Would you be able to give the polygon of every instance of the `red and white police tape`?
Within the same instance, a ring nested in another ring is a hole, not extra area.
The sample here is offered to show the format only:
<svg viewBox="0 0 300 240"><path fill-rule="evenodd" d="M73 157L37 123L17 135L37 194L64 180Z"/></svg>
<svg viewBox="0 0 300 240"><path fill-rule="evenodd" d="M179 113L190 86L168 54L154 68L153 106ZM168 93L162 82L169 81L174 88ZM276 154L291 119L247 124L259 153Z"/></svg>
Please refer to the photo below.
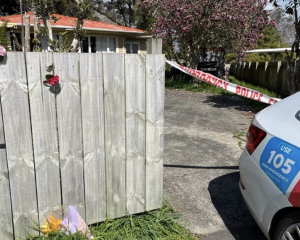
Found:
<svg viewBox="0 0 300 240"><path fill-rule="evenodd" d="M216 77L212 75L211 74L185 67L174 62L167 60L166 61L167 63L183 72L200 80L208 83L215 86L238 95L251 99L261 102L269 104L273 104L281 100L282 99L274 98L270 97L257 91L244 87L234 84Z"/></svg>

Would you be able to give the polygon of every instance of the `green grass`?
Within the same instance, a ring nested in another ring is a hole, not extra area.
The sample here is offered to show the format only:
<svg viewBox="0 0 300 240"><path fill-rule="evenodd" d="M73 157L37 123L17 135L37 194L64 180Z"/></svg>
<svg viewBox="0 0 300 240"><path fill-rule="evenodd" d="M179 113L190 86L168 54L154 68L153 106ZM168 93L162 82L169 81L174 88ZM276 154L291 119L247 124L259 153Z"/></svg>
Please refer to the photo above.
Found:
<svg viewBox="0 0 300 240"><path fill-rule="evenodd" d="M166 82L165 85L167 89L183 89L188 91L199 92L204 92L212 94L231 94L236 95L234 94L229 92L211 85L204 82L194 83L192 82L191 78L188 78L181 74L181 78L173 79L173 80L169 77L166 78ZM271 97L280 98L281 98L281 96L273 92L261 87L253 85L244 81L239 80L232 76L229 76L229 81L234 84L249 88L260 92ZM263 109L269 105L264 103L263 103L253 100L247 98L241 97L243 99L248 103L252 110L257 111L259 111Z"/></svg>
<svg viewBox="0 0 300 240"><path fill-rule="evenodd" d="M93 236L99 239L110 239L108 240L119 239L142 239L146 240L149 239L180 240L192 240L196 239L183 225L179 224L177 220L181 217L171 206L167 201L165 201L162 208L160 209L136 215L131 215L127 216L111 221L107 221L101 224L92 227Z"/></svg>
<svg viewBox="0 0 300 240"><path fill-rule="evenodd" d="M283 97L267 89L254 85L247 83L244 81L239 80L232 76L229 76L229 81L235 84L252 89L260 92L261 93L271 97L277 98L281 98ZM263 103L251 99L245 98L243 97L244 100L250 105L253 110L258 111L259 111L263 109L268 106L270 105Z"/></svg>
<svg viewBox="0 0 300 240"><path fill-rule="evenodd" d="M193 240L200 239L200 236L196 237L191 234L186 228L186 226L179 223L178 220L180 216L167 201L164 201L163 206L161 209L151 211L134 215L130 215L113 220L108 220L102 223L89 226L94 239L113 240L150 240L154 239L161 240ZM42 236L27 236L29 240L42 240L48 239L55 240L53 239L62 240L85 240L84 234L70 235L68 236L60 232L47 238L43 238Z"/></svg>
<svg viewBox="0 0 300 240"><path fill-rule="evenodd" d="M176 79L166 78L165 83L166 88L169 89L183 89L188 91L199 92L205 92L215 94L228 94L228 92L222 89L216 87L212 85L200 81L196 83L192 83L190 78L188 79L185 77L184 77Z"/></svg>

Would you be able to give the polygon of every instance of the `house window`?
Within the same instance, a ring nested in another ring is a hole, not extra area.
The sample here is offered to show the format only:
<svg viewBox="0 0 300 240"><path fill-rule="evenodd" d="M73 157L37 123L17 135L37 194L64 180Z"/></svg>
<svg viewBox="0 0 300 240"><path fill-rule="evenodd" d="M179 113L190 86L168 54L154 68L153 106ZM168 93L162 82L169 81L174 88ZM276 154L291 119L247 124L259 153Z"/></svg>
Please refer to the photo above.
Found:
<svg viewBox="0 0 300 240"><path fill-rule="evenodd" d="M90 52L94 53L109 52L116 52L116 42L115 37L99 37L91 36L86 38L82 41L81 52ZM89 47L90 45L90 49L89 51Z"/></svg>
<svg viewBox="0 0 300 240"><path fill-rule="evenodd" d="M116 41L114 37L109 37L108 40L109 45L108 45L110 53L111 52L116 52Z"/></svg>
<svg viewBox="0 0 300 240"><path fill-rule="evenodd" d="M96 37L96 52L107 52L109 51L107 41L107 37Z"/></svg>
<svg viewBox="0 0 300 240"><path fill-rule="evenodd" d="M17 47L16 40L22 47L22 40L21 33L18 33L14 32L15 37L11 36L11 49L15 51L21 51L23 50ZM48 52L50 49L50 47L48 43L48 38L45 36L41 36L40 40L41 44L41 48L42 52ZM59 47L61 46L61 39L59 34L53 34L53 40L57 40L57 42L53 49L55 52L59 51ZM33 51L33 49L34 43L33 45L34 34L30 34L30 51Z"/></svg>
<svg viewBox="0 0 300 240"><path fill-rule="evenodd" d="M89 51L89 37L87 37L82 41L81 48L81 52L86 53L90 52Z"/></svg>
<svg viewBox="0 0 300 240"><path fill-rule="evenodd" d="M45 36L41 36L40 40L41 44L41 48L42 52L47 52L51 50L50 47L50 45L48 43L48 38ZM57 40L57 42L55 46L53 47L53 51L56 52L60 51L59 50L59 48L61 44L61 40L59 34L53 34L53 40Z"/></svg>
<svg viewBox="0 0 300 240"><path fill-rule="evenodd" d="M50 45L48 43L48 38L46 36L42 36L40 39L41 43L42 52L47 52L51 50L50 47ZM58 52L59 50L59 49L61 42L60 35L58 34L53 34L53 40L57 40L57 42L53 49L54 52Z"/></svg>
<svg viewBox="0 0 300 240"><path fill-rule="evenodd" d="M48 50L48 46L47 37L45 36L41 36L41 38L40 39L42 52L47 52Z"/></svg>
<svg viewBox="0 0 300 240"><path fill-rule="evenodd" d="M62 43L61 42L60 35L58 34L53 34L53 39L54 41L55 39L56 43L53 50L56 52L58 52L60 49L60 47Z"/></svg>
<svg viewBox="0 0 300 240"><path fill-rule="evenodd" d="M30 51L33 51L34 43L33 45L34 34L30 34Z"/></svg>
<svg viewBox="0 0 300 240"><path fill-rule="evenodd" d="M139 43L137 42L127 42L125 43L126 53L128 53L131 54L129 53L135 54L139 53L140 47Z"/></svg>

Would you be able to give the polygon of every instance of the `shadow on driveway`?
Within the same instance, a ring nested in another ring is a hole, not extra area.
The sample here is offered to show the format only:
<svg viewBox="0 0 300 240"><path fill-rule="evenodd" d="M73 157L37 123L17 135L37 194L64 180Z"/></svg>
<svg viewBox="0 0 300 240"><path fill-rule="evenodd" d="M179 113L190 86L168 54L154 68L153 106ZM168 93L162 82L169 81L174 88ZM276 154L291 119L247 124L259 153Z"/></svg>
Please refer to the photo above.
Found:
<svg viewBox="0 0 300 240"><path fill-rule="evenodd" d="M239 175L238 171L233 173L227 174L216 178L210 181L208 188L211 198L213 204L223 221L227 228L235 239L244 240L266 240L266 239L254 220L251 215L245 204L239 188Z"/></svg>
<svg viewBox="0 0 300 240"><path fill-rule="evenodd" d="M182 165L175 165L165 164L162 166L170 168L178 168L195 169L231 169L238 170L238 166L198 166Z"/></svg>
<svg viewBox="0 0 300 240"><path fill-rule="evenodd" d="M216 108L233 108L240 111L247 111L251 110L251 107L240 97L235 95L225 94L221 94L219 95L208 95L206 100L204 102Z"/></svg>

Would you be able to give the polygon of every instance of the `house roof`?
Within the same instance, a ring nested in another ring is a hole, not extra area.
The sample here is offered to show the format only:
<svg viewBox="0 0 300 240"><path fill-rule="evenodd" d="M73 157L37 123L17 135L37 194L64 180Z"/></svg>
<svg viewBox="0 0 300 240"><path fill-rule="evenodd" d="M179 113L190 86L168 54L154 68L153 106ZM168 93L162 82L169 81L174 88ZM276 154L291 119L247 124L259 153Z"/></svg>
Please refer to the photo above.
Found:
<svg viewBox="0 0 300 240"><path fill-rule="evenodd" d="M114 32L118 32L131 33L142 34L146 32L144 31L139 29L126 27L123 26L100 22L88 20L84 20L83 27L83 29L88 30L96 30ZM54 24L54 22L51 18L51 22L52 28L75 28L76 24L75 22L78 18L56 14L51 15L54 16L58 19ZM11 25L22 25L21 17L20 13L19 15L15 15L5 16L0 17L0 21L5 21L7 20L10 24ZM30 23L33 27L33 12L29 12L27 13L31 16L30 19ZM23 23L25 23L25 14L23 14ZM40 22L42 26L43 25L41 20Z"/></svg>

